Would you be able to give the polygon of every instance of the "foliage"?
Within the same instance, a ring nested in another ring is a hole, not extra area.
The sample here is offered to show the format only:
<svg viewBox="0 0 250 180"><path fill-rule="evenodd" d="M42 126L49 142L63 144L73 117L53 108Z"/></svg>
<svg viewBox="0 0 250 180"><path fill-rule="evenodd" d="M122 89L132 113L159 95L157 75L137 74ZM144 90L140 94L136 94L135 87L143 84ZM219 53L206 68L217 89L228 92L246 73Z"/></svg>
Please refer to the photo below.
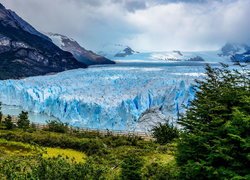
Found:
<svg viewBox="0 0 250 180"><path fill-rule="evenodd" d="M158 124L158 126L153 127L152 132L153 132L152 134L154 138L155 138L157 142L161 144L165 144L170 142L174 139L179 137L179 131L173 124L168 121L167 122L163 124L161 123Z"/></svg>
<svg viewBox="0 0 250 180"><path fill-rule="evenodd" d="M180 174L180 179L250 179L250 160L249 156L250 152L250 74L242 67L241 71L231 70L226 65L222 65L222 68L212 68L209 66L206 67L206 77L204 80L198 81L196 98L191 104L191 106L187 111L185 116L181 118L179 123L183 126L185 133L183 133L178 144L177 161L178 165L181 167Z"/></svg>
<svg viewBox="0 0 250 180"><path fill-rule="evenodd" d="M138 180L142 179L142 175L141 177L142 172L141 170L143 166L143 162L141 158L137 155L134 153L132 153L130 154L124 158L124 159L121 166L122 170L121 171L121 179L126 180Z"/></svg>
<svg viewBox="0 0 250 180"><path fill-rule="evenodd" d="M4 124L7 130L10 130L14 128L14 124L13 123L12 118L9 114L5 119Z"/></svg>
<svg viewBox="0 0 250 180"><path fill-rule="evenodd" d="M43 159L39 160L39 161L38 165L34 168L32 168L32 176L38 179L45 180L49 180L62 179L60 180L69 179L75 180L82 179L102 179L100 178L104 176L105 169L99 167L94 165L90 160L83 164L84 163L77 163L79 164L69 162L65 159L59 156L59 157L55 158Z"/></svg>
<svg viewBox="0 0 250 180"><path fill-rule="evenodd" d="M47 128L43 129L45 130L53 132L64 133L68 132L69 128L69 127L67 123L64 123L59 120L50 120L48 121L47 122Z"/></svg>
<svg viewBox="0 0 250 180"><path fill-rule="evenodd" d="M28 116L28 112L23 111L19 114L17 124L18 128L26 130L29 128L30 122Z"/></svg>
<svg viewBox="0 0 250 180"><path fill-rule="evenodd" d="M98 166L93 163L91 159L84 163L78 163L70 162L66 159L59 156L55 158L43 158L39 155L37 156L33 156L22 158L24 157L19 157L7 159L3 160L5 161L0 161L0 178L5 179L30 179L49 180L53 180L58 179L63 180L72 179L70 180L87 179L103 179L106 169Z"/></svg>
<svg viewBox="0 0 250 180"><path fill-rule="evenodd" d="M177 180L178 178L179 173L178 168L176 168L175 164L168 164L152 163L146 167L146 174L145 172L144 176L146 179L157 180Z"/></svg>
<svg viewBox="0 0 250 180"><path fill-rule="evenodd" d="M0 101L0 125L2 122L3 117L2 110L2 103Z"/></svg>

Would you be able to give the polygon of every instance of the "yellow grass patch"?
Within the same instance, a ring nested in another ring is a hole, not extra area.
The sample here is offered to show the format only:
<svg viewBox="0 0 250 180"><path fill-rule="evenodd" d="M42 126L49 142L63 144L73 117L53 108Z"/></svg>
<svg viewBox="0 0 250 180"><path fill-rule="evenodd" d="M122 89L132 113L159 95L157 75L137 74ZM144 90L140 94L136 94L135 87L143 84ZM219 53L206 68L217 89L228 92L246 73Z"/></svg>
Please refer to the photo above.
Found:
<svg viewBox="0 0 250 180"><path fill-rule="evenodd" d="M59 156L61 156L70 160L72 160L77 163L81 163L85 162L86 158L86 155L82 152L77 151L75 150L69 149L53 148L45 148L45 153L43 155L44 158L51 158Z"/></svg>

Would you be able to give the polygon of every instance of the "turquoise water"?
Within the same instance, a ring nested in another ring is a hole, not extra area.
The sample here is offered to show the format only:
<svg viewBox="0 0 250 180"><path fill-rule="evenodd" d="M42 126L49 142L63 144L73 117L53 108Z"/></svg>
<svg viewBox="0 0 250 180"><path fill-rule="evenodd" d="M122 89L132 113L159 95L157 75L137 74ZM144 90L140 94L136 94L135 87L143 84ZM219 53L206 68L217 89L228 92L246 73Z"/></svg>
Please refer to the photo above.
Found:
<svg viewBox="0 0 250 180"><path fill-rule="evenodd" d="M48 114L43 114L39 113L29 112L29 118L31 122L42 124L45 124L47 120L56 120L56 118L52 116L46 115ZM24 110L21 107L15 106L2 105L2 113L5 115L17 116Z"/></svg>

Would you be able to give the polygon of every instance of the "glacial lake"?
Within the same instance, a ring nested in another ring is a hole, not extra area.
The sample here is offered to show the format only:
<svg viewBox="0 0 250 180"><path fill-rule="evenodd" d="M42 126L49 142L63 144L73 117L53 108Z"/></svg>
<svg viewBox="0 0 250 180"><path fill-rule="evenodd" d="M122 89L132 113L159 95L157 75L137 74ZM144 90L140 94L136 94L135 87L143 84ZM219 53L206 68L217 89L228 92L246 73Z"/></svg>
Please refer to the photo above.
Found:
<svg viewBox="0 0 250 180"><path fill-rule="evenodd" d="M47 120L56 120L56 118L52 116L50 116L46 114L31 112L29 112L29 117L30 121L34 123L45 124ZM5 115L17 116L23 111L25 111L20 107L16 106L2 105L2 113Z"/></svg>

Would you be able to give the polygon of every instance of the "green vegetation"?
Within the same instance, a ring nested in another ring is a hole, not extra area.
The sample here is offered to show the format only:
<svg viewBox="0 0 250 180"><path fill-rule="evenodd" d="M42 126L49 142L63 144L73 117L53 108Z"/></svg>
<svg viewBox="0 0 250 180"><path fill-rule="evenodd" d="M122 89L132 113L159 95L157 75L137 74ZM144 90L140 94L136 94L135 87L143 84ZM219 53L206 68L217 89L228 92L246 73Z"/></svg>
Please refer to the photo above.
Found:
<svg viewBox="0 0 250 180"><path fill-rule="evenodd" d="M151 141L145 141L135 137L118 137L110 135L106 136L101 136L87 137L86 133L77 132L59 133L38 130L30 132L19 129L14 129L12 130L0 130L0 139L5 140L5 142L13 143L17 142L31 147L24 151L11 153L11 151L5 151L5 154L0 153L0 177L9 173L11 177L15 177L16 173L20 177L25 177L29 176L42 179L44 178L49 179L65 177L65 179L69 178L78 179L95 177L105 179L116 179L122 177L131 177L139 173L141 179L147 176L148 169L151 165L156 163L165 167L165 164L171 166L175 166L175 161L173 155L172 150L166 150L159 145ZM129 175L126 174L126 169L129 169L134 160L139 163L139 168L137 169L132 166L134 171ZM144 163L140 163L136 158L131 161L126 159L131 155L135 154L142 162L147 161ZM20 163L20 166L25 166L25 169L18 169L17 163ZM35 149L36 146L37 151L32 151L32 154L30 149ZM13 150L14 148L7 148ZM15 148L17 150L22 148ZM8 146L11 147L12 143ZM6 164L8 161L8 167Z"/></svg>
<svg viewBox="0 0 250 180"><path fill-rule="evenodd" d="M30 125L27 114L23 111L18 119L18 127L14 126L13 118L9 116L0 124L0 179L38 179L42 180L67 179L124 179L133 180L148 179L152 180L179 179L242 179L246 180L250 179L250 75L242 66L242 71L231 70L225 65L221 68L215 68L207 67L207 77L201 81L197 81L197 94L195 99L187 110L186 114L178 120L182 128L178 130L174 125L167 122L153 128L154 140L147 141L135 136L115 136L110 133L104 135L98 132L84 132L71 128L59 121L48 121L47 127L40 129ZM10 121L13 126L9 126Z"/></svg>
<svg viewBox="0 0 250 180"><path fill-rule="evenodd" d="M43 130L45 130L53 132L64 133L68 132L69 128L68 124L66 123L64 123L59 120L51 120L47 121L47 128Z"/></svg>
<svg viewBox="0 0 250 180"><path fill-rule="evenodd" d="M223 68L216 68L206 67L207 75L206 79L202 81L198 81L196 99L192 102L191 106L187 111L185 116L180 121L180 123L184 129L185 133L182 134L178 145L177 158L177 162L181 169L180 174L180 179L250 179L250 73L244 71L244 67L240 72L236 70L230 71L226 65L223 65Z"/></svg>
<svg viewBox="0 0 250 180"><path fill-rule="evenodd" d="M1 109L2 111L2 103L0 101L0 125L2 123L3 115Z"/></svg>
<svg viewBox="0 0 250 180"><path fill-rule="evenodd" d="M17 124L18 128L26 130L27 129L30 127L30 122L28 116L28 112L23 111L19 114Z"/></svg>
<svg viewBox="0 0 250 180"><path fill-rule="evenodd" d="M9 115L5 118L4 123L4 124L7 130L10 130L14 128L14 124L11 116Z"/></svg>
<svg viewBox="0 0 250 180"><path fill-rule="evenodd" d="M121 174L121 179L124 180L130 179L133 180L140 180L142 177L142 172L141 170L143 166L143 162L141 158L137 155L133 153L124 158L124 159L121 166L122 169Z"/></svg>
<svg viewBox="0 0 250 180"><path fill-rule="evenodd" d="M161 123L158 124L158 126L153 127L152 132L153 137L155 138L158 143L162 144L166 144L174 140L174 139L179 137L179 131L173 124L168 121L167 122L163 124Z"/></svg>

